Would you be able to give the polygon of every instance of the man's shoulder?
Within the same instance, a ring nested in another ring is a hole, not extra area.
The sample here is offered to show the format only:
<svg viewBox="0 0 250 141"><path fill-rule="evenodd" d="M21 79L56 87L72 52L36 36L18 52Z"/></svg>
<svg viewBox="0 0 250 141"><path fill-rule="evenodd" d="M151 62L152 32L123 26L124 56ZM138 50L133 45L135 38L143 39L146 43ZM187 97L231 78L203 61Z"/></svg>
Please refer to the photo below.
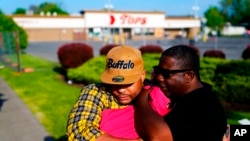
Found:
<svg viewBox="0 0 250 141"><path fill-rule="evenodd" d="M84 86L81 90L81 94L96 95L96 96L99 95L99 96L104 95L111 95L111 94L108 90L106 86L107 85L101 84L91 84Z"/></svg>
<svg viewBox="0 0 250 141"><path fill-rule="evenodd" d="M82 89L87 89L91 90L102 91L107 92L107 90L106 85L105 85L101 83L97 83L99 84L92 83L94 84L89 84L83 87Z"/></svg>

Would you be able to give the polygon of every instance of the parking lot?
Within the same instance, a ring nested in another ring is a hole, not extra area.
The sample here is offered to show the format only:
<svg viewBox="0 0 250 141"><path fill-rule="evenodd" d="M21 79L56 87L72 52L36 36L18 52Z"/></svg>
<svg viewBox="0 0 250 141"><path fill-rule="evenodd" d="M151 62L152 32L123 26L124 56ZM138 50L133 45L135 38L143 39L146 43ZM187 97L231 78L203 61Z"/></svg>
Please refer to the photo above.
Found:
<svg viewBox="0 0 250 141"><path fill-rule="evenodd" d="M194 47L195 46L200 49L201 56L203 55L206 50L210 50L215 49L222 50L226 55L226 59L235 60L241 59L241 55L243 51L247 46L250 42L250 38L244 37L240 38L209 38L206 43L201 41L201 40L194 43ZM28 48L27 46L26 52L31 54L45 58L52 61L58 61L57 54L58 48L62 45L68 43L72 43L73 41L68 42L69 41L59 41L55 42L33 42L29 43ZM149 40L146 39L142 40L129 40L125 43L127 44L138 48L145 44L156 44L161 46L164 50L170 47L171 46L179 44L188 44L190 43L188 39L182 39L168 40L164 39L158 40ZM99 51L103 44L101 41L74 41L75 42L83 42L93 46L94 56L98 56L99 55Z"/></svg>

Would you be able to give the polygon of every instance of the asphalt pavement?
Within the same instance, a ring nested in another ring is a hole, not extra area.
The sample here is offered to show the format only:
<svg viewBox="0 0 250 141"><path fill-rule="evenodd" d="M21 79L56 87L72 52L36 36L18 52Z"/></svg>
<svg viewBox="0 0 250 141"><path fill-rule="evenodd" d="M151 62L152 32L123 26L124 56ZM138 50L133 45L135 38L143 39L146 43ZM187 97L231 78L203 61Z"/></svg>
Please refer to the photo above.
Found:
<svg viewBox="0 0 250 141"><path fill-rule="evenodd" d="M200 51L201 56L203 55L206 50L210 50L214 49L223 51L226 55L226 59L234 60L241 59L241 55L243 51L247 46L250 42L250 38L246 38L242 37L243 38L209 38L205 43L200 40L196 42L195 42L194 46L196 46ZM26 52L35 55L42 57L49 60L58 62L58 59L57 52L60 46L67 43L78 42L82 42L91 45L93 48L93 52L94 56L98 56L100 50L103 45L103 42L99 41L58 41L56 42L35 42L29 43L29 45L26 50ZM138 48L144 45L145 44L156 44L162 47L164 50L174 45L181 44L188 44L190 43L188 39L182 39L168 40L164 39L158 40L150 40L144 39L146 40L129 40L125 43L134 47Z"/></svg>

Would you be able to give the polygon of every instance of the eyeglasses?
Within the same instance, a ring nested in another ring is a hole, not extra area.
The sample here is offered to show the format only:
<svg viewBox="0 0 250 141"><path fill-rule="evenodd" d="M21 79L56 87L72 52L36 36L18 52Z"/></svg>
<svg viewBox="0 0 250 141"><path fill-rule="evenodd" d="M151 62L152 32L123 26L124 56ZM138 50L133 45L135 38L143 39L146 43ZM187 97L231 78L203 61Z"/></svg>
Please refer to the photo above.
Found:
<svg viewBox="0 0 250 141"><path fill-rule="evenodd" d="M190 69L176 70L170 70L164 69L158 66L153 66L154 73L157 75L160 74L166 79L169 78L170 74L181 73L189 71L192 71Z"/></svg>

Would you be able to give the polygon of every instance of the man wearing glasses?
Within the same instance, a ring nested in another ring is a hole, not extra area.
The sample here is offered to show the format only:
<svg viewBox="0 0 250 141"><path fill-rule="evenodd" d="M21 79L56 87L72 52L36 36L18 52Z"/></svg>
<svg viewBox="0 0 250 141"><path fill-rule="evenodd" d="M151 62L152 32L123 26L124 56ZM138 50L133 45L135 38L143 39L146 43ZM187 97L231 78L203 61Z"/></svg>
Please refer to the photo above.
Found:
<svg viewBox="0 0 250 141"><path fill-rule="evenodd" d="M186 140L199 141L221 141L226 130L227 126L227 120L222 105L216 96L212 92L212 87L208 84L201 81L199 71L200 67L199 56L193 49L185 45L176 45L164 51L161 56L158 66L154 66L154 79L156 83L167 97L171 99L171 104L170 106L171 110L165 117L161 117L154 112L147 102L149 90L144 90L137 96L135 104L135 121L137 130L140 136L145 140L170 141L182 141Z"/></svg>

